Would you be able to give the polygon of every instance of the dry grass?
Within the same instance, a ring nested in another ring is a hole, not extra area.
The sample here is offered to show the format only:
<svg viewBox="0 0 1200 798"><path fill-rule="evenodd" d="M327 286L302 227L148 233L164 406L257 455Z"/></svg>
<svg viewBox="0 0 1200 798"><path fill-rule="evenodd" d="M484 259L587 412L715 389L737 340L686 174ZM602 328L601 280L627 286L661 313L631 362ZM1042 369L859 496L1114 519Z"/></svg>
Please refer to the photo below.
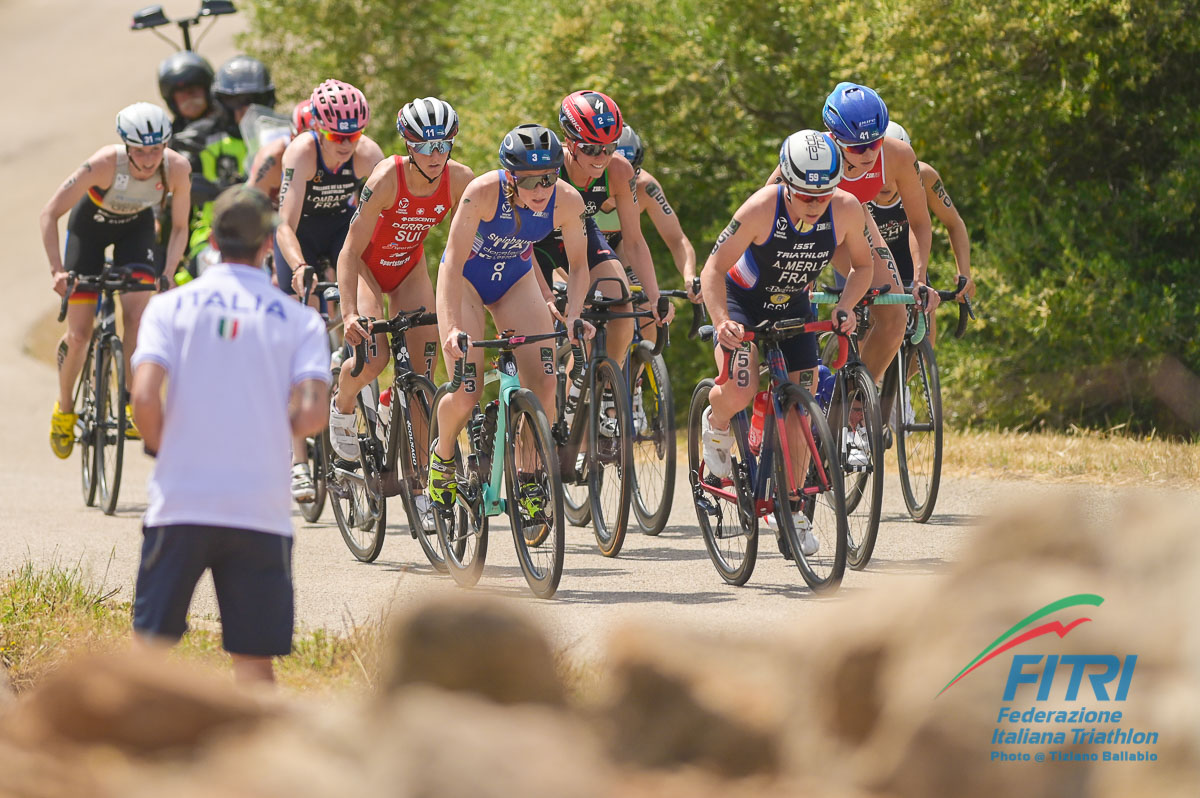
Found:
<svg viewBox="0 0 1200 798"><path fill-rule="evenodd" d="M1085 430L1073 427L1066 432L1028 432L1005 430L947 430L944 441L943 473L948 476L1020 479L1038 479L1057 482L1093 483L1119 485L1161 485L1192 488L1200 487L1200 441L1163 440L1154 435L1138 436L1126 433L1122 427L1104 431Z"/></svg>

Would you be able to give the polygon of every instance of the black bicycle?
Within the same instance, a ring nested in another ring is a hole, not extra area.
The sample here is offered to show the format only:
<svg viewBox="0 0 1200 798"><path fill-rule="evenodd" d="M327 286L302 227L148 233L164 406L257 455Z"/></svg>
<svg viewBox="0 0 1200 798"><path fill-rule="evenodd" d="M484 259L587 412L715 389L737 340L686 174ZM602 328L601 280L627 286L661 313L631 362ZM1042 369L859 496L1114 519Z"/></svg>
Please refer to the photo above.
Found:
<svg viewBox="0 0 1200 798"><path fill-rule="evenodd" d="M99 492L101 510L111 516L116 510L122 473L124 444L131 420L126 417L127 389L123 344L116 327L114 294L122 292L157 291L158 283L146 283L133 274L132 266L117 266L107 263L97 277L80 277L74 272L68 273L66 291L61 301L58 322L65 320L70 298L77 291L96 292L96 318L100 321L93 328L83 368L74 392L74 407L77 414L76 443L80 446L83 494L86 506L94 506Z"/></svg>

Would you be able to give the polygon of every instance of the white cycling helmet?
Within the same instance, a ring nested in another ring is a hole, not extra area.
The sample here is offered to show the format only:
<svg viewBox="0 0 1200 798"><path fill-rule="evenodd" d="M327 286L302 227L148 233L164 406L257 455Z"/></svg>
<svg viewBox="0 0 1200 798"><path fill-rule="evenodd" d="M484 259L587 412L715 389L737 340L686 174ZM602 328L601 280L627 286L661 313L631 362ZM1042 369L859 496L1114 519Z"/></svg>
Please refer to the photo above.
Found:
<svg viewBox="0 0 1200 798"><path fill-rule="evenodd" d="M138 102L123 109L116 115L116 128L119 135L125 143L133 146L144 147L164 144L171 139L172 132L171 123L166 111L159 106L145 102Z"/></svg>
<svg viewBox="0 0 1200 798"><path fill-rule="evenodd" d="M397 129L406 141L416 143L428 141L453 140L459 132L459 117L450 104L436 97L416 98L405 105L397 114Z"/></svg>
<svg viewBox="0 0 1200 798"><path fill-rule="evenodd" d="M898 139L911 146L911 139L905 128L895 121L889 121L885 134L886 136Z"/></svg>
<svg viewBox="0 0 1200 798"><path fill-rule="evenodd" d="M843 160L840 150L828 134L806 128L791 135L783 143L779 156L781 174L784 181L799 191L814 194L831 193L841 180L843 171Z"/></svg>

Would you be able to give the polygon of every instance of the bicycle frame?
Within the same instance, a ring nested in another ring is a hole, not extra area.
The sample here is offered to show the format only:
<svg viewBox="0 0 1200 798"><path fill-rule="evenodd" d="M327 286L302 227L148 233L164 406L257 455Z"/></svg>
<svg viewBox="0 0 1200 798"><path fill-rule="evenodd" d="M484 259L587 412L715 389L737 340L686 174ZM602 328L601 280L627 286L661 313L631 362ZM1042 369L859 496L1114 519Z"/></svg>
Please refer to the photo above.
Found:
<svg viewBox="0 0 1200 798"><path fill-rule="evenodd" d="M490 463L491 467L487 483L483 487L481 510L484 515L491 516L500 515L507 511L507 500L502 496L501 487L503 479L508 437L508 407L512 396L520 387L515 358L510 351L503 351L497 365L500 384L498 409Z"/></svg>

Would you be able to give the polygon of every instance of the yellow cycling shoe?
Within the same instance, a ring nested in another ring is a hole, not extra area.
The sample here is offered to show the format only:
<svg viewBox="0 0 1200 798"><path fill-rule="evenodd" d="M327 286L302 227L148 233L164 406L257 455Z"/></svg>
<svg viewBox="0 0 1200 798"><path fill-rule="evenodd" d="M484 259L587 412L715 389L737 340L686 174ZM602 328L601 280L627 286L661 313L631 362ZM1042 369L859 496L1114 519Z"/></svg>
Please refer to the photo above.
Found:
<svg viewBox="0 0 1200 798"><path fill-rule="evenodd" d="M141 435L135 424L133 412L131 404L127 403L125 407L126 421L126 439L141 440Z"/></svg>
<svg viewBox="0 0 1200 798"><path fill-rule="evenodd" d="M60 411L59 405L56 401L52 415L50 435L50 445L56 456L62 459L67 459L73 450L75 431L75 425L78 417L76 413L64 413Z"/></svg>

